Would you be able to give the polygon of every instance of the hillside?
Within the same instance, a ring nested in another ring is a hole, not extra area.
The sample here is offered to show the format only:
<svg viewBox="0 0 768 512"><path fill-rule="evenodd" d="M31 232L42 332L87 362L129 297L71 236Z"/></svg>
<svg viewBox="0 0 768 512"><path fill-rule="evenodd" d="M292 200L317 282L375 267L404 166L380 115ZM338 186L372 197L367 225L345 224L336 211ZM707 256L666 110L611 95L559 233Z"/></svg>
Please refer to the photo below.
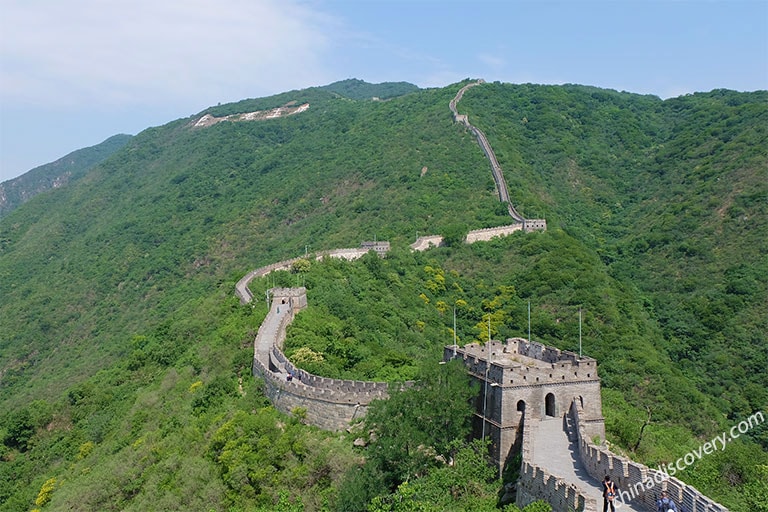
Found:
<svg viewBox="0 0 768 512"><path fill-rule="evenodd" d="M130 135L121 134L113 136L94 146L77 150L53 162L35 168L16 178L0 183L0 217L6 215L19 206L35 196L52 188L61 187L82 177L87 171L107 158L113 153L125 145L131 139Z"/></svg>
<svg viewBox="0 0 768 512"><path fill-rule="evenodd" d="M418 87L407 82L390 82L378 84L370 84L358 79L348 79L341 81L335 82L322 88L326 90L337 93L343 97L358 100L369 100L374 99L385 100L418 91Z"/></svg>
<svg viewBox="0 0 768 512"><path fill-rule="evenodd" d="M266 311L238 305L233 283L253 268L312 251L358 246L361 240L390 240L394 252L388 260L337 267L314 266L305 277L313 306L297 322L295 340L315 338L317 351L336 346L335 373L353 366L344 361L379 352L382 367L403 368L400 378L423 362L438 358L450 324L436 304L466 301L460 328L464 341L482 337L482 315L491 315L499 337L525 333L527 303L533 304L533 337L562 348L575 348L578 308L585 310L585 351L600 362L609 439L648 463L662 463L768 405L766 361L768 142L768 93L717 91L667 100L588 87L488 84L470 89L458 106L487 136L501 164L515 208L529 218L547 218L549 231L469 246L455 245L414 256L406 248L419 234L449 234L510 223L506 208L498 202L489 166L471 134L453 122L447 105L463 83L434 89L393 88L402 94L385 101L367 100L392 88L350 81L224 105L140 133L76 181L19 207L0 220L0 408L13 412L1 422L0 510L29 510L46 480L55 479L46 510L84 509L252 509L299 497L309 511L332 507L346 471L358 462L350 440L316 431L274 413L249 377L252 337ZM688 472L689 481L734 509L746 502L738 488L754 486L768 460L768 431L764 427ZM193 127L204 114L219 117L307 103L309 108L291 116ZM639 442L647 407L653 410L653 422ZM265 451L251 431L281 449ZM253 287L258 298L270 282Z"/></svg>

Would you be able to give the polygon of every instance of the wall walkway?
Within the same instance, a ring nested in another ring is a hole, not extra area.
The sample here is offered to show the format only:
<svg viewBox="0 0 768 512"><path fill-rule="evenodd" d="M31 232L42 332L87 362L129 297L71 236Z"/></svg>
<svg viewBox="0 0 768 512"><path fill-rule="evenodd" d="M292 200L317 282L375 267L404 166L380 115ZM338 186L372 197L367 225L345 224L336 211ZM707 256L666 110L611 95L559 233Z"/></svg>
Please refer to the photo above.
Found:
<svg viewBox="0 0 768 512"><path fill-rule="evenodd" d="M546 221L542 219L529 220L524 218L514 207L511 202L506 182L501 168L491 146L482 130L474 126L470 123L467 115L459 114L457 108L458 103L469 88L483 84L485 81L481 79L461 88L453 99L449 102L449 107L453 114L454 121L467 127L476 138L479 145L490 162L493 176L499 196L500 201L507 204L508 211L511 217L516 221L524 225L524 230L527 223L534 223L537 227L532 229L546 229Z"/></svg>
<svg viewBox="0 0 768 512"><path fill-rule="evenodd" d="M687 512L728 512L727 508L707 497L693 487L660 471L652 469L611 452L605 447L595 445L586 433L586 426L580 418L583 410L575 400L569 413L573 427L573 438L577 444L578 456L585 470L593 479L602 480L605 475L609 475L617 484L620 500L625 506L620 508L634 510L655 511L657 499L662 490L666 490L677 505Z"/></svg>
<svg viewBox="0 0 768 512"><path fill-rule="evenodd" d="M705 496L693 487L663 473L614 454L604 447L595 445L587 435L588 426L582 419L584 413L579 401L575 398L567 415L562 418L553 418L536 421L526 420L523 434L522 465L517 491L517 505L521 508L538 499L544 499L552 505L555 512L568 511L600 512L602 508L601 483L606 474L616 483L619 496L616 507L618 511L656 512L656 501L662 490L667 491L679 508L686 512L727 512L728 509Z"/></svg>
<svg viewBox="0 0 768 512"><path fill-rule="evenodd" d="M296 368L285 356L281 349L285 338L287 326L292 322L296 314L306 306L306 288L274 288L270 291L273 297L270 310L261 325L254 341L253 375L264 380L265 393L279 411L290 414L301 410L308 423L327 430L336 431L347 428L356 419L362 417L372 400L388 398L388 387L387 383L331 379L317 376Z"/></svg>
<svg viewBox="0 0 768 512"><path fill-rule="evenodd" d="M248 286L251 281L257 277L262 277L274 271L289 271L294 263L301 260L314 258L317 262L327 257L332 258L350 260L354 260L360 258L372 250L380 254L386 253L389 248L389 242L368 243L364 242L360 248L343 248L316 252L302 257L298 257L282 261L258 268L249 272L236 283L235 292L243 304L251 302L254 297Z"/></svg>
<svg viewBox="0 0 768 512"><path fill-rule="evenodd" d="M694 488L676 479L616 455L592 442L589 437L603 428L599 399L599 380L587 373L587 381L574 389L584 396L574 397L566 415L554 402L555 418L518 408L522 430L522 464L517 487L517 505L521 508L538 499L546 499L556 512L597 512L602 509L601 482L606 473L617 483L620 494L619 510L655 510L655 499L665 489L686 512L729 512L726 508L703 495ZM298 312L306 306L306 288L272 288L273 301L254 341L253 374L264 380L266 395L279 410L288 414L300 411L309 423L328 430L342 430L364 415L371 401L388 397L387 383L329 379L311 374L295 367L281 351L287 328ZM504 367L498 360L492 361L499 371L484 371L485 379L495 380L493 389L500 389L500 412L507 401L502 395L511 388L520 370L524 382L530 374L537 380L566 379L564 353L519 339L515 343L517 362L528 358L539 359L552 365L539 377L530 365ZM546 229L546 220L526 220L512 206L501 169L484 134L469 123L467 116L458 114L456 106L467 89L485 82L481 80L462 88L450 103L454 118L473 132L491 165L501 201L507 203L510 214L518 224L469 232L467 243L506 235L518 230ZM236 293L242 303L250 303L254 298L248 286L251 280L277 270L290 270L293 263L308 256L281 261L252 271L236 283ZM357 248L324 251L312 254L317 261L327 257L351 260L359 258L373 250L381 255L390 249L388 242L368 242ZM440 236L421 237L411 246L412 250L423 250L443 243ZM596 381L598 402L585 412L582 404L583 398L591 393L590 380ZM446 347L446 358L456 357L456 347ZM483 406L483 424L493 418L493 411L487 416ZM591 361L586 361L584 371L590 371ZM573 385L558 381L557 386ZM526 388L536 388L532 381ZM523 403L536 401L529 397Z"/></svg>

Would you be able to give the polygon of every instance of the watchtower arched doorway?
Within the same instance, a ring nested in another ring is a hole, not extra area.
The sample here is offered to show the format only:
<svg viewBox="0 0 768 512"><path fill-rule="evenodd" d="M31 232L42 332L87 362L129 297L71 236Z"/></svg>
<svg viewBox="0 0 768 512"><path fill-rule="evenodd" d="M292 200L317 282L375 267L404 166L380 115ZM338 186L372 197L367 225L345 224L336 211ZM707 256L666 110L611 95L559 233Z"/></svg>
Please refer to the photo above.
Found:
<svg viewBox="0 0 768 512"><path fill-rule="evenodd" d="M545 398L545 415L551 417L556 417L555 397L553 393L548 393Z"/></svg>
<svg viewBox="0 0 768 512"><path fill-rule="evenodd" d="M526 412L525 411L526 405L524 400L519 400L517 403L517 405L516 410L522 413Z"/></svg>

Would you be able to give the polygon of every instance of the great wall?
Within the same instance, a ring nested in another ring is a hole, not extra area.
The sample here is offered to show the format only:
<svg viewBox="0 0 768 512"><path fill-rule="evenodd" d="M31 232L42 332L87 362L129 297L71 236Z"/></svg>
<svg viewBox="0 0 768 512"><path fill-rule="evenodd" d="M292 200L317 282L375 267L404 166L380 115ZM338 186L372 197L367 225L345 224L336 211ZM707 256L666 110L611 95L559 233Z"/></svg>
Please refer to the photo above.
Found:
<svg viewBox="0 0 768 512"><path fill-rule="evenodd" d="M522 454L519 477L513 488L517 506L521 508L537 500L546 500L556 512L597 512L602 509L600 483L607 474L616 482L619 493L618 510L655 511L658 495L664 489L684 512L728 512L726 508L710 499L691 486L658 470L654 470L613 453L606 446L597 360L518 337L503 341L489 340L485 344L472 343L462 347L451 345L444 347L443 361L460 358L481 390L474 403L473 436L489 440L491 458L500 471L513 462L515 453ZM372 400L388 398L387 383L330 379L311 374L294 366L281 351L287 328L298 312L307 307L307 290L300 288L272 288L268 291L269 309L254 341L253 375L264 381L265 393L279 411L289 414L300 413L308 423L333 431L344 430L364 415ZM518 230L529 231L547 228L544 220L525 220L511 205L501 170L484 135L456 111L456 104L468 88L483 83L479 81L463 87L451 102L454 119L472 130L491 163L501 201L506 202L517 224L469 232L465 241L471 243L508 235ZM383 257L390 248L388 242L364 242L360 247L312 253L313 259L334 258L353 260L373 251ZM255 278L280 270L289 270L300 258L293 258L251 271L236 284L236 294L244 304L255 300L248 284ZM425 236L417 239L410 249L421 251L442 244L441 236Z"/></svg>

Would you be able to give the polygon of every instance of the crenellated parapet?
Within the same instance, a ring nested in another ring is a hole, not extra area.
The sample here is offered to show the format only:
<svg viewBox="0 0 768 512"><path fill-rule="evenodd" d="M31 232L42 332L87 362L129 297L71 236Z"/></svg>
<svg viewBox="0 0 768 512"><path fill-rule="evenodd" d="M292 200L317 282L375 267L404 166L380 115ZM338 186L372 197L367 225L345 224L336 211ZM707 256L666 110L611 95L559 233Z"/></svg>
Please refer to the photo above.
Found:
<svg viewBox="0 0 768 512"><path fill-rule="evenodd" d="M704 495L695 488L662 471L653 469L613 453L604 446L595 444L591 439L589 421L585 419L585 412L579 401L574 400L569 411L576 433L580 460L587 472L597 481L602 481L605 475L609 475L616 484L621 504L637 504L650 510L655 510L661 491L666 491L673 500L687 512L728 512L727 508Z"/></svg>
<svg viewBox="0 0 768 512"><path fill-rule="evenodd" d="M524 461L521 466L520 474L517 486L517 494L516 505L521 509L533 502L542 499L548 502L554 511L592 511L597 512L597 500L584 494L577 486L553 475L541 468Z"/></svg>
<svg viewBox="0 0 768 512"><path fill-rule="evenodd" d="M507 236L517 231L523 230L523 224L520 223L515 224L470 231L467 235L466 239L466 243L473 243L479 241L488 241L495 237L500 237Z"/></svg>
<svg viewBox="0 0 768 512"><path fill-rule="evenodd" d="M273 288L268 291L272 301L269 312L260 326L254 344L253 374L264 381L264 392L277 409L287 414L293 413L300 409L307 422L324 429L333 431L345 429L355 420L364 416L370 403L374 400L387 398L389 386L385 383L326 378L312 374L296 367L281 351L288 325L292 322L296 314L307 306L306 288Z"/></svg>
<svg viewBox="0 0 768 512"><path fill-rule="evenodd" d="M480 386L480 392L475 403L475 415L474 434L478 437L487 434L491 439L491 455L501 469L508 460L518 439L523 419L529 426L544 418L561 418L567 411L575 396L583 403L595 435L604 438L604 428L597 363L594 359L520 338L511 338L503 342L492 340L483 344L471 343L463 347L445 346L443 360L461 358L470 375ZM523 444L527 437L523 434Z"/></svg>
<svg viewBox="0 0 768 512"><path fill-rule="evenodd" d="M342 248L315 252L310 255L308 254L303 257L298 257L285 260L262 267L256 269L249 272L236 283L236 294L240 299L243 304L250 303L254 297L248 286L254 278L263 277L275 271L290 271L295 263L302 260L313 259L317 261L321 261L325 258L342 259L350 261L361 258L370 251L373 251L381 256L385 255L389 251L390 247L389 242L362 242L361 247L357 248Z"/></svg>

